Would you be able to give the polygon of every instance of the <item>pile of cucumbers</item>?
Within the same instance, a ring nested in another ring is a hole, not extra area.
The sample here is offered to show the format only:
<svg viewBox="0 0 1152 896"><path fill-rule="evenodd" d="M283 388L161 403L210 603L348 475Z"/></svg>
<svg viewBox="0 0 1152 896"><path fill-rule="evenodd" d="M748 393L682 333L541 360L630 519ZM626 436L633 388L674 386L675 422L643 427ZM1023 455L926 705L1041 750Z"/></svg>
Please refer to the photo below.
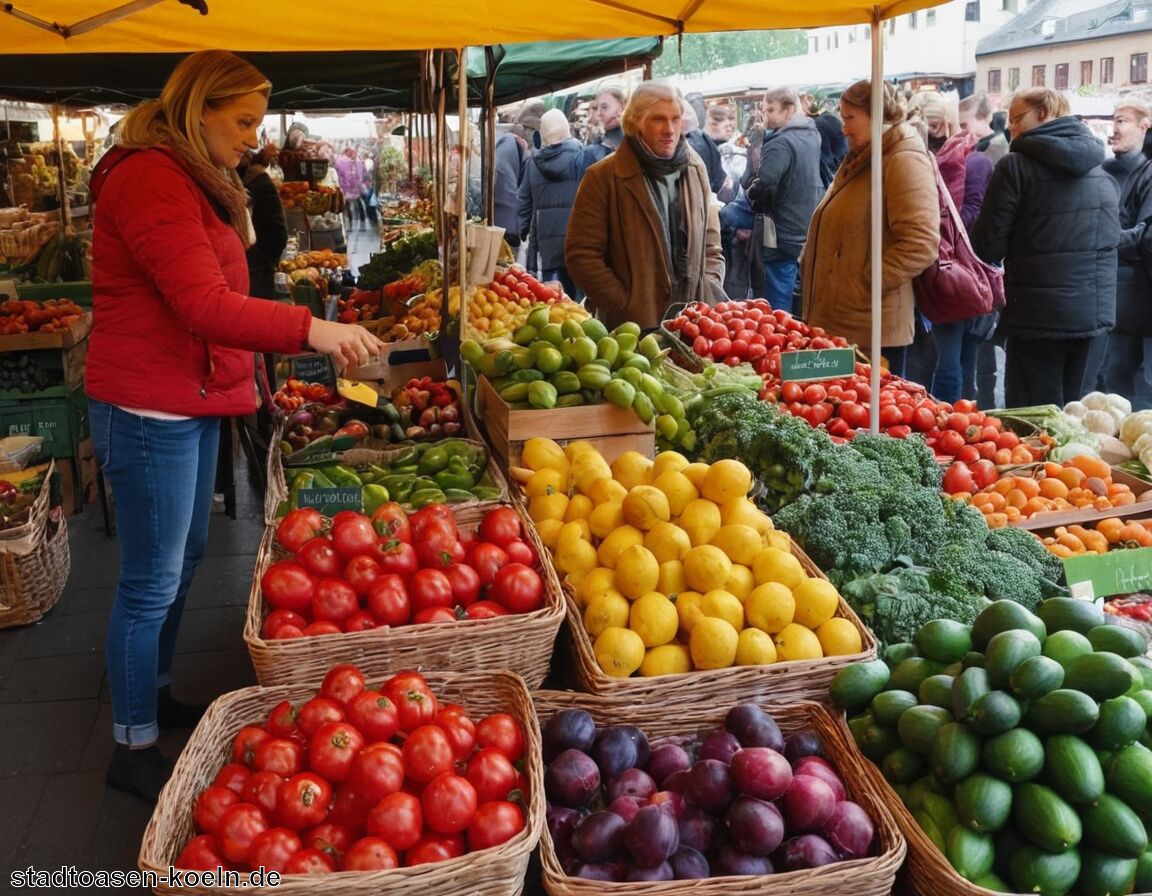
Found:
<svg viewBox="0 0 1152 896"><path fill-rule="evenodd" d="M987 607L970 626L941 618L925 624L910 643L890 645L881 659L841 669L831 684L831 696L848 714L848 723L858 747L880 769L928 837L963 878L993 891L1088 896L1152 891L1152 861L1148 826L1152 824L1152 664L1143 635L1117 624L1107 624L1103 612L1090 601L1056 597L1042 603L1035 614L1013 601L1000 600Z"/></svg>
<svg viewBox="0 0 1152 896"><path fill-rule="evenodd" d="M549 323L547 306L533 310L510 339L466 340L461 344L461 356L479 374L487 377L500 397L514 409L545 409L570 407L607 402L623 408L632 408L643 423L652 424L665 439L677 444L689 430L683 404L652 372L664 350L656 334L642 335L638 324L627 322L610 331L595 318Z"/></svg>

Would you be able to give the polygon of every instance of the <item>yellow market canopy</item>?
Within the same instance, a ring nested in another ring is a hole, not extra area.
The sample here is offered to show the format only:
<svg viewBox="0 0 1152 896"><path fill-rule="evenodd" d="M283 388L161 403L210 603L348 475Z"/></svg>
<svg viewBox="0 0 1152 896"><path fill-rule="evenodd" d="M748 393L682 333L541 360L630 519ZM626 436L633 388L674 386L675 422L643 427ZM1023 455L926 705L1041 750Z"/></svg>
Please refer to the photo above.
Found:
<svg viewBox="0 0 1152 896"><path fill-rule="evenodd" d="M870 22L877 10L881 19L937 5L942 0L892 0L875 4L856 0L569 0L559 3L526 4L521 0L401 0L397 3L364 0L350 7L325 6L312 0L280 0L267 6L245 0L80 0L14 0L0 5L0 47L23 54L187 52L218 47L241 52L422 49L552 40L595 39L738 30L796 28ZM209 13L202 15L195 7L205 5Z"/></svg>

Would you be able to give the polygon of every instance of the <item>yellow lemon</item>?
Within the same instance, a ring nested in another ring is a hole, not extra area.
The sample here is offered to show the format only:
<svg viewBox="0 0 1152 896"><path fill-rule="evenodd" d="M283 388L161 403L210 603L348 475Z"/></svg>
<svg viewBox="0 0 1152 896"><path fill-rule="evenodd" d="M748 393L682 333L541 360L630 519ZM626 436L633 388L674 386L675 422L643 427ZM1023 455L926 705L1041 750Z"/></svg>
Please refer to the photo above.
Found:
<svg viewBox="0 0 1152 896"><path fill-rule="evenodd" d="M726 502L720 505L722 525L743 525L748 526L763 534L774 529L771 519L756 506L754 502L746 497L739 497Z"/></svg>
<svg viewBox="0 0 1152 896"><path fill-rule="evenodd" d="M580 577L598 565L597 549L588 541L574 537L567 542L558 545L554 555L554 561L557 569L564 573Z"/></svg>
<svg viewBox="0 0 1152 896"><path fill-rule="evenodd" d="M701 462L696 462L688 465L680 470L692 483L698 490L702 487L708 472L709 465Z"/></svg>
<svg viewBox="0 0 1152 896"><path fill-rule="evenodd" d="M679 626L679 617L674 603L665 595L655 592L648 592L632 603L628 619L628 627L640 635L646 647L650 648L660 646L672 642L676 636Z"/></svg>
<svg viewBox="0 0 1152 896"><path fill-rule="evenodd" d="M592 637L596 638L608 628L617 627L628 627L630 605L627 599L617 591L610 590L592 600L584 610L583 619L585 628Z"/></svg>
<svg viewBox="0 0 1152 896"><path fill-rule="evenodd" d="M737 646L735 664L739 666L758 665L764 665L776 662L777 654L775 643L770 635L756 628L750 627L740 631Z"/></svg>
<svg viewBox="0 0 1152 896"><path fill-rule="evenodd" d="M569 472L569 480L577 489L585 494L589 494L589 490L595 481L602 478L611 478L612 474L610 467L603 457L595 449L589 448L588 450L578 451L572 457Z"/></svg>
<svg viewBox="0 0 1152 896"><path fill-rule="evenodd" d="M654 478L652 485L666 495L671 516L678 517L690 502L699 498L699 491L682 472L667 470Z"/></svg>
<svg viewBox="0 0 1152 896"><path fill-rule="evenodd" d="M634 600L649 592L655 591L659 578L659 564L654 556L641 544L635 544L626 548L620 553L615 569L614 586L627 597Z"/></svg>
<svg viewBox="0 0 1152 896"><path fill-rule="evenodd" d="M606 537L613 531L625 523L622 504L615 501L609 501L595 506L587 520L591 531L594 536L601 539Z"/></svg>
<svg viewBox="0 0 1152 896"><path fill-rule="evenodd" d="M769 582L777 582L789 588L794 588L806 579L806 574L799 560L792 554L773 547L765 547L754 558L752 567L757 585Z"/></svg>
<svg viewBox="0 0 1152 896"><path fill-rule="evenodd" d="M694 591L685 590L678 593L674 602L678 616L680 629L689 634L698 620L704 617L701 606L704 596Z"/></svg>
<svg viewBox="0 0 1152 896"><path fill-rule="evenodd" d="M722 587L727 582L732 570L732 563L724 552L711 545L700 545L689 550L682 558L686 581L691 588L702 593Z"/></svg>
<svg viewBox="0 0 1152 896"><path fill-rule="evenodd" d="M730 524L721 526L713 536L709 543L721 549L733 562L747 566L751 566L756 556L764 546L761 535L756 529L742 524Z"/></svg>
<svg viewBox="0 0 1152 896"><path fill-rule="evenodd" d="M721 459L711 464L700 489L702 496L720 505L734 498L746 496L752 485L752 474L746 465L736 459Z"/></svg>
<svg viewBox="0 0 1152 896"><path fill-rule="evenodd" d="M701 611L705 616L724 619L738 632L744 628L745 622L745 615L743 606L735 595L722 589L713 589L704 594L701 604Z"/></svg>
<svg viewBox="0 0 1152 896"><path fill-rule="evenodd" d="M593 646L593 651L602 670L609 676L623 678L629 676L639 668L645 656L646 651L642 640L637 633L622 627L611 627L604 630L596 639Z"/></svg>
<svg viewBox="0 0 1152 896"><path fill-rule="evenodd" d="M691 671L692 667L691 657L688 648L680 644L665 644L648 650L639 670L641 676L649 677L676 674L683 674Z"/></svg>
<svg viewBox="0 0 1152 896"><path fill-rule="evenodd" d="M678 560L672 560L661 563L657 590L671 597L689 589L684 576L682 563Z"/></svg>
<svg viewBox="0 0 1152 896"><path fill-rule="evenodd" d="M544 546L550 550L554 549L557 543L559 535L565 524L559 520L542 520L535 523L538 534Z"/></svg>
<svg viewBox="0 0 1152 896"><path fill-rule="evenodd" d="M643 533L639 530L627 525L622 525L614 530L605 537L597 550L599 565L616 569L619 557L626 548L637 545L643 546Z"/></svg>
<svg viewBox="0 0 1152 896"><path fill-rule="evenodd" d="M755 587L753 572L746 566L733 563L732 572L723 587L726 591L733 593L743 604Z"/></svg>
<svg viewBox="0 0 1152 896"><path fill-rule="evenodd" d="M773 530L764 534L764 536L767 546L776 548L790 554L792 553L792 541L790 535L786 532L778 530Z"/></svg>
<svg viewBox="0 0 1152 896"><path fill-rule="evenodd" d="M813 630L833 618L839 603L839 594L835 587L826 579L818 578L808 578L792 589L796 602L795 621Z"/></svg>
<svg viewBox="0 0 1152 896"><path fill-rule="evenodd" d="M594 445L586 440L576 440L567 443L563 448L564 454L570 462L581 454L589 452L598 453Z"/></svg>
<svg viewBox="0 0 1152 896"><path fill-rule="evenodd" d="M688 533L692 545L707 545L721 526L719 507L712 502L701 498L690 501L677 520L677 524Z"/></svg>
<svg viewBox="0 0 1152 896"><path fill-rule="evenodd" d="M853 623L844 617L833 617L819 626L815 631L825 656L844 656L860 653L862 649L862 639L859 631Z"/></svg>
<svg viewBox="0 0 1152 896"><path fill-rule="evenodd" d="M621 504L628 491L625 487L610 477L603 477L592 482L589 488L585 492L591 499L594 505L599 505L612 502Z"/></svg>
<svg viewBox="0 0 1152 896"><path fill-rule="evenodd" d="M672 560L679 560L691 547L691 543L686 532L670 522L658 522L645 533L644 545L656 556L658 561L662 563Z"/></svg>
<svg viewBox="0 0 1152 896"><path fill-rule="evenodd" d="M653 461L636 450L630 450L622 453L611 463L610 467L613 478L629 490L638 485L650 484L650 473Z"/></svg>
<svg viewBox="0 0 1152 896"><path fill-rule="evenodd" d="M671 517L668 499L665 494L656 487L649 485L637 485L630 489L623 501L622 508L625 520L630 524L644 530L648 530L659 523L668 521Z"/></svg>
<svg viewBox="0 0 1152 896"><path fill-rule="evenodd" d="M558 443L551 439L540 437L527 439L522 447L521 456L522 464L536 471L549 468L566 473L569 466L569 460L564 450Z"/></svg>
<svg viewBox="0 0 1152 896"><path fill-rule="evenodd" d="M780 631L793 620L795 612L795 600L790 589L778 583L770 582L756 586L743 604L748 624L769 634L774 634Z"/></svg>
<svg viewBox="0 0 1152 896"><path fill-rule="evenodd" d="M546 519L563 520L569 500L567 494L560 492L551 494L539 495L530 499L528 507L529 516L535 521Z"/></svg>
<svg viewBox="0 0 1152 896"><path fill-rule="evenodd" d="M820 643L815 633L804 626L794 622L787 625L780 631L774 637L778 661L788 661L817 659L823 657L823 651Z"/></svg>
<svg viewBox="0 0 1152 896"><path fill-rule="evenodd" d="M585 607L596 597L608 592L615 590L613 584L615 571L609 568L597 566L586 572L575 589L574 597L578 606Z"/></svg>
<svg viewBox="0 0 1152 896"><path fill-rule="evenodd" d="M654 480L667 471L680 471L689 465L689 460L683 455L673 450L667 450L658 453L654 458L651 473Z"/></svg>
<svg viewBox="0 0 1152 896"><path fill-rule="evenodd" d="M735 661L739 637L737 630L726 621L715 617L701 617L693 627L689 639L689 650L695 668L702 670L720 669L731 667Z"/></svg>
<svg viewBox="0 0 1152 896"><path fill-rule="evenodd" d="M525 487L525 494L530 498L558 493L567 493L569 486L567 471L550 468L542 468L532 474Z"/></svg>
<svg viewBox="0 0 1152 896"><path fill-rule="evenodd" d="M557 542L557 547L561 548L576 540L591 542L592 538L591 530L587 520L579 519L564 523L559 535Z"/></svg>
<svg viewBox="0 0 1152 896"><path fill-rule="evenodd" d="M565 512L564 522L570 522L574 520L584 520L588 519L593 509L593 502L588 496L578 493L570 498L568 506Z"/></svg>

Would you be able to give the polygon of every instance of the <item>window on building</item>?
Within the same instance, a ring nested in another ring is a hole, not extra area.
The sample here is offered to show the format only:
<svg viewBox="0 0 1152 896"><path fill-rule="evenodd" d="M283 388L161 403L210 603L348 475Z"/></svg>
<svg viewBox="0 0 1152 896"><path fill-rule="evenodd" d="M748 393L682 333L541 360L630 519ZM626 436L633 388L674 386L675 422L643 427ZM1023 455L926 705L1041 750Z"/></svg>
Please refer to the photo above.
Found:
<svg viewBox="0 0 1152 896"><path fill-rule="evenodd" d="M987 91L990 93L999 93L1001 89L1001 69L989 69L987 77Z"/></svg>
<svg viewBox="0 0 1152 896"><path fill-rule="evenodd" d="M908 15L908 22L910 30L915 30L918 26L918 12L913 12Z"/></svg>
<svg viewBox="0 0 1152 896"><path fill-rule="evenodd" d="M1055 65L1055 74L1054 87L1058 90L1066 90L1068 87L1069 65L1065 63Z"/></svg>
<svg viewBox="0 0 1152 896"><path fill-rule="evenodd" d="M1093 61L1082 61L1080 65L1080 85L1088 85L1092 84L1093 70Z"/></svg>
<svg viewBox="0 0 1152 896"><path fill-rule="evenodd" d="M1105 57L1101 59L1101 84L1109 85L1114 83L1113 62L1113 57Z"/></svg>
<svg viewBox="0 0 1152 896"><path fill-rule="evenodd" d="M856 29L853 27L848 30L847 35L849 44L855 43L856 39Z"/></svg>
<svg viewBox="0 0 1152 896"><path fill-rule="evenodd" d="M981 22L980 11L980 0L968 0L965 9L965 21L970 22Z"/></svg>
<svg viewBox="0 0 1152 896"><path fill-rule="evenodd" d="M870 25L864 25L864 40L867 41L871 39L871 29Z"/></svg>
<svg viewBox="0 0 1152 896"><path fill-rule="evenodd" d="M896 28L896 19L891 17L888 21L888 28L889 34L894 35Z"/></svg>
<svg viewBox="0 0 1152 896"><path fill-rule="evenodd" d="M834 48L839 49L839 33L838 31L833 34L833 44Z"/></svg>
<svg viewBox="0 0 1152 896"><path fill-rule="evenodd" d="M1148 53L1144 53L1132 54L1130 58L1130 68L1129 81L1134 84L1139 83L1146 83L1148 79L1147 75L1148 63Z"/></svg>
<svg viewBox="0 0 1152 896"><path fill-rule="evenodd" d="M831 50L832 46L832 39L831 35L826 35L826 40L825 42L826 50Z"/></svg>
<svg viewBox="0 0 1152 896"><path fill-rule="evenodd" d="M1041 87L1045 86L1045 75L1046 65L1034 65L1032 68L1031 86L1037 87Z"/></svg>
<svg viewBox="0 0 1152 896"><path fill-rule="evenodd" d="M1014 92L1019 88L1020 82L1020 71L1018 67L1009 67L1009 81L1008 88L1009 92Z"/></svg>
<svg viewBox="0 0 1152 896"><path fill-rule="evenodd" d="M926 11L925 16L925 23L926 27L934 27L936 23L936 9Z"/></svg>

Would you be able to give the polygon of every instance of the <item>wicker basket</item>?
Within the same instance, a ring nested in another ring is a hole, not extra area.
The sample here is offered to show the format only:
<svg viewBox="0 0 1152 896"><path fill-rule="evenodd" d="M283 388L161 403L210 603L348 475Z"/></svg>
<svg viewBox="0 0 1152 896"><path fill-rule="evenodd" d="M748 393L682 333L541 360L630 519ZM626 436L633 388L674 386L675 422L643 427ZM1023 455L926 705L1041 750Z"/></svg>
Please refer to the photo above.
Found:
<svg viewBox="0 0 1152 896"><path fill-rule="evenodd" d="M258 583L273 557L274 528L268 527L259 549L244 630L257 679L263 685L288 684L318 684L332 665L345 662L365 665L385 671L412 668L439 670L510 670L524 677L530 687L539 687L548 672L554 641L565 613L562 589L532 523L512 504L520 515L526 532L540 558L545 588L545 607L532 612L488 619L376 628L367 631L268 641L261 636L266 610ZM454 511L461 529L474 529L486 511L497 505L490 503Z"/></svg>
<svg viewBox="0 0 1152 896"><path fill-rule="evenodd" d="M36 622L56 604L67 582L70 570L70 554L66 519L61 515L58 520L50 518L49 507L50 482L55 468L52 464L45 475L44 483L31 509L29 523L0 532L0 629Z"/></svg>
<svg viewBox="0 0 1152 896"><path fill-rule="evenodd" d="M525 738L525 769L528 779L525 829L504 844L441 862L377 872L338 872L319 879L306 875L284 875L274 892L292 896L363 896L386 892L392 896L514 896L522 891L530 853L538 841L544 825L544 805L538 721L524 680L508 672L470 672L458 674L429 673L426 678L439 698L462 704L475 719L499 710L512 714L523 727ZM140 870L156 872L163 880L183 847L194 835L192 814L195 799L228 760L235 732L247 724L262 723L275 705L286 698L295 702L312 697L312 689L287 686L272 688L251 687L226 694L212 703L183 751L145 831L138 862ZM232 887L174 887L165 885L153 888L157 894L241 894L253 891ZM367 661L360 669L374 679L388 671Z"/></svg>
<svg viewBox="0 0 1152 896"><path fill-rule="evenodd" d="M862 651L854 654L802 661L781 662L760 666L746 666L662 676L617 678L605 674L595 656L592 640L584 626L580 610L569 587L565 581L568 629L571 640L577 679L583 689L601 696L626 699L634 703L709 700L716 694L724 694L726 698L737 701L769 696L777 700L826 700L829 683L840 668L875 658L877 650L876 638L841 597L836 615L849 619L861 634ZM791 551L799 559L809 576L826 578L822 572L794 542Z"/></svg>
<svg viewBox="0 0 1152 896"><path fill-rule="evenodd" d="M547 829L540 840L544 887L551 896L674 896L690 891L701 896L743 896L760 893L773 896L888 896L905 855L905 841L888 808L887 801L874 779L864 773L867 762L856 749L847 730L828 707L814 702L764 702L763 706L773 715L784 733L811 727L820 736L826 754L839 771L850 796L868 812L876 828L879 854L868 858L846 861L819 868L760 876L727 876L689 881L608 883L567 876L563 871ZM591 713L599 724L628 724L637 726L653 740L713 729L722 724L728 707L711 702L677 703L669 701L599 699L569 692L537 691L534 696L538 715L545 720L552 712L567 708L582 708Z"/></svg>

